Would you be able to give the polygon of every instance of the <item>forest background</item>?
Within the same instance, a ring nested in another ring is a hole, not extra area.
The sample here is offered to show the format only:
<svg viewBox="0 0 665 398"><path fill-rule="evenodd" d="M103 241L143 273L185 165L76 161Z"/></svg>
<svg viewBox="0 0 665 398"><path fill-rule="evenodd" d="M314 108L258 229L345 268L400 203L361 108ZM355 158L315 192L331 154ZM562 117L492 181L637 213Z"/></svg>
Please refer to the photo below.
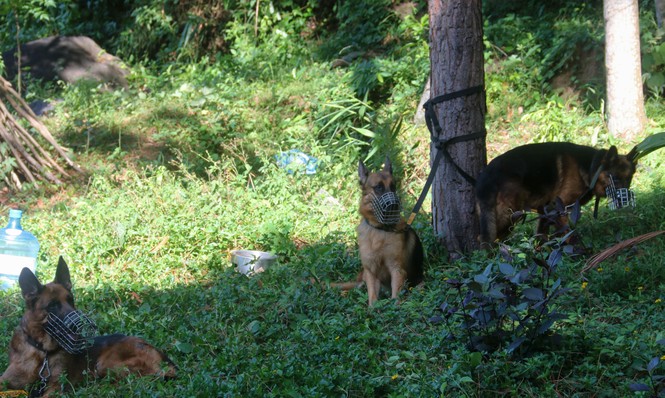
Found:
<svg viewBox="0 0 665 398"><path fill-rule="evenodd" d="M425 2L374 0L347 1L4 1L0 5L7 17L0 30L3 51L30 40L55 34L89 36L131 68L128 89L110 91L91 81L72 85L32 81L26 76L21 93L27 101L48 100L56 107L43 121L83 170L60 185L25 184L22 190L0 192L0 215L13 206L26 210L23 226L41 240L38 275L44 282L53 276L57 257L62 254L70 265L79 307L93 315L103 333L139 334L165 350L181 369L178 379L167 382L131 377L114 384L106 380L75 387L70 396L389 396L656 396L663 391L665 264L661 237L644 242L584 272L588 257L575 254L559 239L537 249L532 236L533 220L526 221L495 256L474 252L451 264L432 233L427 202L414 223L427 252L425 285L408 293L399 305L385 299L369 310L362 288L345 295L309 282L351 280L360 268L355 243L358 192L357 163L361 158L376 169L390 154L407 210L413 205L429 173L429 132L415 114L429 71L428 19ZM599 147L617 145L624 154L638 142L621 142L607 134L604 121L603 26L602 2L526 1L484 3L488 158L526 142L567 141ZM656 151L641 160L634 182L638 206L634 210L614 212L602 207L596 220L586 206L575 228L588 252L594 254L626 239L665 229L663 192L665 155ZM643 75L649 124L644 136L660 131L664 123L662 96L665 83L665 45L650 0L640 2ZM232 269L228 253L237 248L276 252L280 261L266 272L248 277ZM0 293L0 346L6 346L24 308L18 289ZM315 174L281 168L276 156L293 148L318 159ZM0 355L0 370L6 366L8 357Z"/></svg>

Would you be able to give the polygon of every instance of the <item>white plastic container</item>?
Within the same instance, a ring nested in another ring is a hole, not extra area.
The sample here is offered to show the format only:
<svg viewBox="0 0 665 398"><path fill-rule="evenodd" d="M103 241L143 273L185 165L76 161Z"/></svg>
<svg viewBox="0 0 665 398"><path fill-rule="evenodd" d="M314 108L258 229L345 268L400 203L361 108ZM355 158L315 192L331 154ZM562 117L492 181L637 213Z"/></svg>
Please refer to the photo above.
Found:
<svg viewBox="0 0 665 398"><path fill-rule="evenodd" d="M0 229L0 290L5 290L16 284L23 268L27 267L34 273L36 270L36 261L40 246L38 241L33 234L22 229L21 223L22 211L12 209L9 213L9 221L6 228Z"/></svg>
<svg viewBox="0 0 665 398"><path fill-rule="evenodd" d="M266 252L250 250L235 250L231 252L231 262L236 265L236 270L245 275L262 272L271 266L275 262L277 258L274 254Z"/></svg>

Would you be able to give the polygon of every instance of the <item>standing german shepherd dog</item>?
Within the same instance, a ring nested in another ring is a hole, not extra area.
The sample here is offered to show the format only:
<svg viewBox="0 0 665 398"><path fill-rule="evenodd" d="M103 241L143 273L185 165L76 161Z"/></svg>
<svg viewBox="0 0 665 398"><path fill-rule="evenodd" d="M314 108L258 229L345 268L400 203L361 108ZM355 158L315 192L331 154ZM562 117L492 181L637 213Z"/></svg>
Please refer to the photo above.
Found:
<svg viewBox="0 0 665 398"><path fill-rule="evenodd" d="M415 286L423 281L423 250L422 245L415 231L409 226L401 215L401 207L396 192L396 184L393 177L391 161L387 157L383 170L371 174L360 160L358 171L362 194L359 209L362 219L357 229L359 250L362 268L356 282L332 284L346 290L359 286L364 282L368 291L368 301L370 306L377 300L382 285L390 289L392 298L397 298L402 286Z"/></svg>
<svg viewBox="0 0 665 398"><path fill-rule="evenodd" d="M636 166L635 156L636 148L626 155L619 155L615 145L606 150L562 142L531 144L517 147L493 159L478 177L476 184L476 208L480 224L480 234L479 239L482 244L490 244L507 236L515 220L515 213L524 210L536 210L540 215L544 214L546 206L552 204L558 197L566 207L578 201L582 206L594 197L605 197L607 188L613 183L616 188L629 188ZM536 233L546 235L551 224L541 216ZM567 225L567 217L563 216L554 223L558 230Z"/></svg>
<svg viewBox="0 0 665 398"><path fill-rule="evenodd" d="M83 336L90 325L96 331L94 324L75 307L69 270L64 260L60 257L53 282L43 285L28 268L24 268L19 277L19 283L26 306L26 311L15 331L9 347L9 365L0 378L0 390L4 384L11 389L32 389L31 396L47 396L60 390L61 376L66 376L70 383L82 382L85 373L94 377L121 376L130 373L142 375L154 375L167 378L175 377L175 366L164 353L140 338L118 334L102 336Z"/></svg>

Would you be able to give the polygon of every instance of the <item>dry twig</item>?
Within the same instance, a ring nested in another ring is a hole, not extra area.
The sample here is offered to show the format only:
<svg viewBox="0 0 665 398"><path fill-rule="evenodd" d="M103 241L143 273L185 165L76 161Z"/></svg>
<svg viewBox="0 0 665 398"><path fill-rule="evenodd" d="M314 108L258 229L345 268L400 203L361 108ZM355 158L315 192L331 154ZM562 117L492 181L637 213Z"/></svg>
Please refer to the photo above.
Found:
<svg viewBox="0 0 665 398"><path fill-rule="evenodd" d="M602 262L615 255L619 252L624 249L638 244L662 234L665 234L665 230L660 230L641 235L630 239L625 240L591 257L587 262L581 273L582 274L598 266Z"/></svg>
<svg viewBox="0 0 665 398"><path fill-rule="evenodd" d="M39 142L33 134L16 120L14 113L25 119L30 125L57 153L66 164L75 171L80 172L80 168L70 159L66 152L57 142L48 130L40 121L28 105L6 80L0 77L0 137L0 142L6 142L10 151L4 154L0 153L0 165L11 158L16 162L11 168L0 175L8 186L19 190L23 181L33 182L38 181L46 181L60 185L62 177L70 176L65 170Z"/></svg>

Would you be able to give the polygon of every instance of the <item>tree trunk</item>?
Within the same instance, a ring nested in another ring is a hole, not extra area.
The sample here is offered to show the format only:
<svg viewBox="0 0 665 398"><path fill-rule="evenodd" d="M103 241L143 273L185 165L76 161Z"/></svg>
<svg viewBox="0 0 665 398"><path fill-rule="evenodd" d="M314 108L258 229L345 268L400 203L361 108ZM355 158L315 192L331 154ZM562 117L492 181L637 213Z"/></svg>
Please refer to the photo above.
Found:
<svg viewBox="0 0 665 398"><path fill-rule="evenodd" d="M644 128L646 124L646 115L644 106L643 87L641 72L641 61L639 27L638 0L604 0L605 37L605 52L607 99L606 107L608 131L615 137L631 142Z"/></svg>
<svg viewBox="0 0 665 398"><path fill-rule="evenodd" d="M481 0L429 0L430 30L431 98L484 84L484 68ZM453 258L460 254L479 248L478 236L479 228L475 213L475 199L473 183L465 179L451 162L444 157L440 162L432 187L432 211L434 232ZM484 131L485 105L485 90L481 92L441 103L434 107L442 132L434 139L443 140ZM448 148L452 161L468 174L475 178L486 163L485 136L481 138L452 144ZM433 162L438 150L432 144L430 156Z"/></svg>
<svg viewBox="0 0 665 398"><path fill-rule="evenodd" d="M663 26L663 18L665 14L665 0L655 0L655 10L657 25L660 28L664 27Z"/></svg>

